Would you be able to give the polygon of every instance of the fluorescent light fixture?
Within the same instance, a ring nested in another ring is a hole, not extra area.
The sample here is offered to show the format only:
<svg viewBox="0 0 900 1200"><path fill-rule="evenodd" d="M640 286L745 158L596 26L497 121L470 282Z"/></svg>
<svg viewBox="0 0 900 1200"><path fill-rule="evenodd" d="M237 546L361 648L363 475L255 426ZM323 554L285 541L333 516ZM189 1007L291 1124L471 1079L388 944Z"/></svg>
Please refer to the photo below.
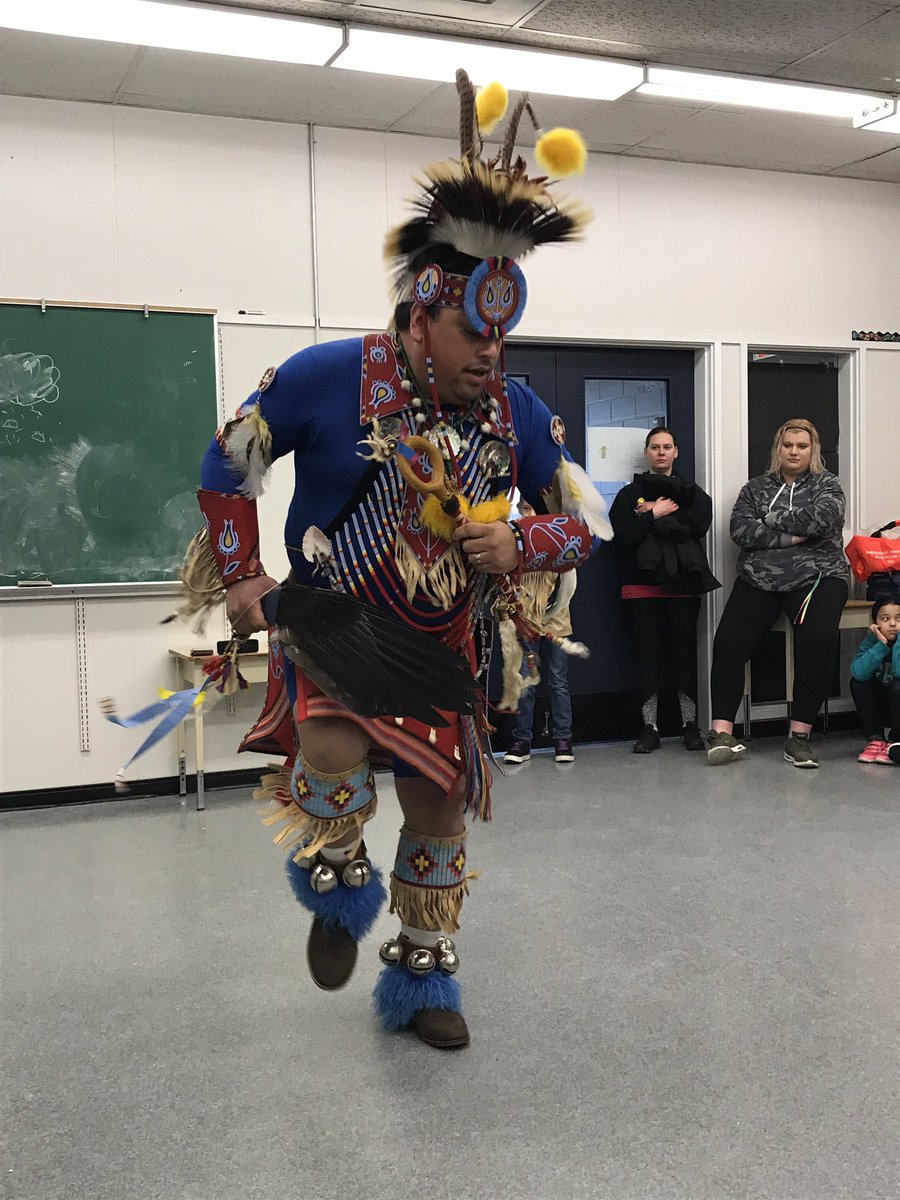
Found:
<svg viewBox="0 0 900 1200"><path fill-rule="evenodd" d="M854 119L854 126L869 131L900 134L900 100L893 98L859 113Z"/></svg>
<svg viewBox="0 0 900 1200"><path fill-rule="evenodd" d="M808 114L849 118L878 103L881 97L836 89L829 89L803 84L665 68L648 67L645 80L637 89L638 93L698 102L769 109Z"/></svg>
<svg viewBox="0 0 900 1200"><path fill-rule="evenodd" d="M464 67L475 83L483 85L497 79L510 89L561 96L603 100L613 100L634 89L643 79L643 68L637 64L582 55L566 55L504 45L351 27L347 46L333 63L337 68L452 83L457 68Z"/></svg>
<svg viewBox="0 0 900 1200"><path fill-rule="evenodd" d="M343 33L339 24L307 21L289 17L264 15L199 5L160 3L150 0L0 0L0 28L104 41L279 62L325 65L343 43Z"/></svg>

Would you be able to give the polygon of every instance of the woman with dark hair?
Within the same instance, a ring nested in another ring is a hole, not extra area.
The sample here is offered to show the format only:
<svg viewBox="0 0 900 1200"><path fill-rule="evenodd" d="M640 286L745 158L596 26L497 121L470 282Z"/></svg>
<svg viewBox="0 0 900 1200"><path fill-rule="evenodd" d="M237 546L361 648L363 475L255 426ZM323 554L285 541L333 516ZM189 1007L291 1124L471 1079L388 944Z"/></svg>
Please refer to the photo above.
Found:
<svg viewBox="0 0 900 1200"><path fill-rule="evenodd" d="M810 731L828 688L838 643L840 618L848 597L847 562L843 549L844 495L838 479L825 469L818 432L807 419L785 421L774 436L768 471L744 484L735 503L730 522L731 537L740 548L736 581L716 631L711 677L712 727L709 736L708 761L715 766L743 757L747 748L733 737L733 720L743 692L744 666L782 611L793 621L796 662L789 734L784 744L784 759L797 767L812 768L819 766L810 746Z"/></svg>
<svg viewBox="0 0 900 1200"><path fill-rule="evenodd" d="M633 752L648 755L660 746L657 722L658 697L665 670L671 664L681 714L683 743L688 750L704 750L705 744L697 724L697 682L696 637L701 594L721 586L711 573L702 541L712 521L712 500L701 488L673 472L678 450L675 434L667 427L652 429L645 439L644 455L649 467L616 495L609 514L615 535L613 545L621 556L623 579L621 593L636 652L643 726Z"/></svg>

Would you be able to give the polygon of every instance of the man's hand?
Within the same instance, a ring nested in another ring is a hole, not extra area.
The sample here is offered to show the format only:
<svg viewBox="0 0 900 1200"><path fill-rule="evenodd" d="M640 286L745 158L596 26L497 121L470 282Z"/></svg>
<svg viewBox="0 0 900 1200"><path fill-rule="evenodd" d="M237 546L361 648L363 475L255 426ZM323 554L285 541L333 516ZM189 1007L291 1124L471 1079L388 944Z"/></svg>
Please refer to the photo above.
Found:
<svg viewBox="0 0 900 1200"><path fill-rule="evenodd" d="M454 540L459 542L470 564L478 571L489 574L505 574L514 570L519 564L519 553L515 535L511 527L503 521L484 523L475 522L460 516L453 536Z"/></svg>
<svg viewBox="0 0 900 1200"><path fill-rule="evenodd" d="M230 586L226 593L226 613L237 637L245 637L268 628L268 624L261 607L260 598L278 586L277 581L268 576L264 575L242 580Z"/></svg>

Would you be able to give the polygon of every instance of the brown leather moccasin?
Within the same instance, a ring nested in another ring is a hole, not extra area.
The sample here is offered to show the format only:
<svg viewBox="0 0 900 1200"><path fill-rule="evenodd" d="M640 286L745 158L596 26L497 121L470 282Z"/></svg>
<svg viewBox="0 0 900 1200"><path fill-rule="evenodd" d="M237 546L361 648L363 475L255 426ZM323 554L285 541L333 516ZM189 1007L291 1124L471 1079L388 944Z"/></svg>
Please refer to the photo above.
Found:
<svg viewBox="0 0 900 1200"><path fill-rule="evenodd" d="M348 982L356 963L358 954L358 944L340 924L331 924L327 928L323 919L317 916L313 920L307 944L307 960L310 973L317 986L324 990L338 990Z"/></svg>
<svg viewBox="0 0 900 1200"><path fill-rule="evenodd" d="M467 1025L461 1013L453 1010L433 1008L424 1008L416 1012L413 1019L413 1027L420 1040L430 1046L441 1049L453 1049L465 1047L471 1042Z"/></svg>

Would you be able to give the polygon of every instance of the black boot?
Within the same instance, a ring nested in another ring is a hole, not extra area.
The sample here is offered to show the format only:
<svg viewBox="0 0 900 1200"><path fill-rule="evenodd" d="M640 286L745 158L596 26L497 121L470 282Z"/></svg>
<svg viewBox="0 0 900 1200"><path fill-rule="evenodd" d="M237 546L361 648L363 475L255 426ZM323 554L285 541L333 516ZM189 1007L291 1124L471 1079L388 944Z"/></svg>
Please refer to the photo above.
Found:
<svg viewBox="0 0 900 1200"><path fill-rule="evenodd" d="M683 742L686 750L693 751L702 751L706 749L706 744L702 735L696 722L687 722L684 726L682 732Z"/></svg>
<svg viewBox="0 0 900 1200"><path fill-rule="evenodd" d="M649 754L660 747L660 738L657 730L652 725L644 725L638 740L634 743L633 752L637 754Z"/></svg>

